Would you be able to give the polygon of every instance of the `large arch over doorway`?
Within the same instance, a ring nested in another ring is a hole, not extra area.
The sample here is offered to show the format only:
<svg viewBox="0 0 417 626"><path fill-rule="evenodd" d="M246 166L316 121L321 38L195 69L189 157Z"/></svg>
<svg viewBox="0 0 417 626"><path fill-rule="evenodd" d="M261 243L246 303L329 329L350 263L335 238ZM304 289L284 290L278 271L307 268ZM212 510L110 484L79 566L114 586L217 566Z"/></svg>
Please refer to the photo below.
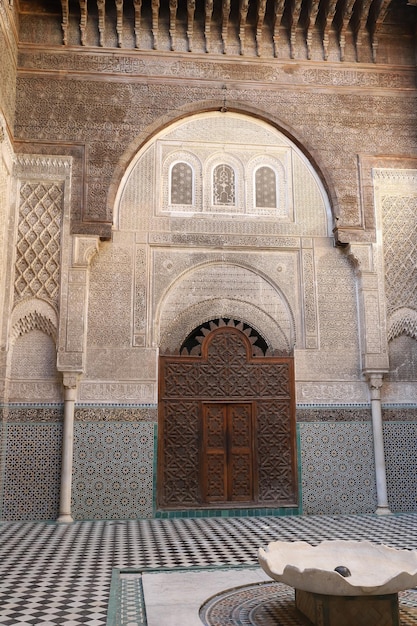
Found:
<svg viewBox="0 0 417 626"><path fill-rule="evenodd" d="M232 322L214 325L201 342L201 350L199 356L179 355L160 356L159 448L158 453L158 506L164 509L256 507L297 507L297 476L294 377L293 359L289 356L252 356L259 352L259 346L254 350L257 338L246 326Z"/></svg>
<svg viewBox="0 0 417 626"><path fill-rule="evenodd" d="M138 152L125 172L116 203L114 240L122 254L132 250L133 280L131 298L134 314L131 320L132 342L138 358L143 353L143 363L161 357L155 388L161 408L158 435L158 503L164 509L214 507L209 488L202 477L208 473L207 460L202 451L206 421L218 409L217 417L227 429L236 409L244 412L250 404L249 418L252 450L253 484L238 506L293 507L297 504L295 449L295 417L273 423L275 433L290 423L293 443L284 450L274 443L270 451L279 450L286 459L285 470L279 476L272 470L267 472L277 487L283 475L290 476L285 495L276 490L269 496L259 470L259 458L267 458L267 450L261 451L256 447L262 438L258 428L262 405L257 402L276 399L251 392L247 395L193 396L195 413L186 408L183 413L184 398L165 398L164 393L171 384L165 373L175 377L172 367L210 367L209 359L202 366L203 355L173 356L185 338L198 326L216 318L228 317L250 325L262 333L270 349L288 355L297 345L297 356L306 368L314 350L319 349L320 336L318 318L316 269L318 260L329 246L332 226L329 202L319 176L300 148L274 126L260 119L234 112L221 113L212 111L189 116L159 130ZM247 357L245 348L240 365L242 369L261 365L261 358L269 359L264 367L273 365L272 357ZM237 506L233 486L214 502L219 507ZM188 464L197 486L194 491L181 474ZM288 398L290 408L295 404L294 373L290 376L292 391ZM184 490L182 494L169 487L171 478ZM225 475L226 484L232 480L228 466ZM228 457L230 446L219 454ZM226 193L222 195L220 186L224 181ZM208 389L207 378L201 384ZM151 367L144 374L152 375Z"/></svg>

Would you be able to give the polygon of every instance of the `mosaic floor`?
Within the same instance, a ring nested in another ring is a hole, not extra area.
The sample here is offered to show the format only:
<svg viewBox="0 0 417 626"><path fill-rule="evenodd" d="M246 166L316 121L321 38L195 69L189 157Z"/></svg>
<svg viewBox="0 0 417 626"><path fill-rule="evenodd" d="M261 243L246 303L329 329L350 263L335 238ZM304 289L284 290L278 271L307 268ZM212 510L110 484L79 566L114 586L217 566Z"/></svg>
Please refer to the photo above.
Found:
<svg viewBox="0 0 417 626"><path fill-rule="evenodd" d="M273 540L304 540L314 544L324 539L366 539L399 548L417 549L417 514L404 514L384 517L372 516L323 516L184 519L160 520L77 522L71 525L30 522L0 524L0 624L11 626L41 625L46 626L87 624L91 626L105 626L113 568L192 568L196 566L217 566L256 565L257 548Z"/></svg>

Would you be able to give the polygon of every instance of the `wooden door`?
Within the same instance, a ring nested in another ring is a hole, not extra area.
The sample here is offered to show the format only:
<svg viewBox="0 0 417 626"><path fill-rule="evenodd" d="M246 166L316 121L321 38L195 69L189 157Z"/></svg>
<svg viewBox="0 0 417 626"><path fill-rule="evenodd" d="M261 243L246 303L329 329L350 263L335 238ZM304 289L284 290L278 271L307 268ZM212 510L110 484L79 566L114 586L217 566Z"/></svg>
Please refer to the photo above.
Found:
<svg viewBox="0 0 417 626"><path fill-rule="evenodd" d="M157 504L162 509L195 509L199 508L253 506L281 507L297 505L297 473L294 370L292 357L263 356L254 355L252 343L243 330L225 325L212 330L202 340L200 354L186 355L166 355L160 357Z"/></svg>
<svg viewBox="0 0 417 626"><path fill-rule="evenodd" d="M253 404L249 403L202 403L202 440L201 471L203 502L208 503L223 503L254 502L253 417Z"/></svg>

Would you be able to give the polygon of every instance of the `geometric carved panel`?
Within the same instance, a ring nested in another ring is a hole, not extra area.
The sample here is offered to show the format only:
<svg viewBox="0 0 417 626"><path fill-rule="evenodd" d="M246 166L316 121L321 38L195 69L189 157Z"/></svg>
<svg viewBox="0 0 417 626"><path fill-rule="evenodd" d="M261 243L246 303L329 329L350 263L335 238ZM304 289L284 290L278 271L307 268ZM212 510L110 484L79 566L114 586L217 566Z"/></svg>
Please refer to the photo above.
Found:
<svg viewBox="0 0 417 626"><path fill-rule="evenodd" d="M417 194L400 196L392 194L383 196L381 204L383 223L383 237L385 272L385 286L388 314L389 316L400 307L409 307L416 310L417 288L417 271L415 261L417 250L416 238L417 230L415 219L417 208Z"/></svg>
<svg viewBox="0 0 417 626"><path fill-rule="evenodd" d="M293 358L252 356L252 345L247 335L235 327L222 326L214 329L203 339L200 356L160 356L159 448L158 453L158 504L164 508L198 508L212 502L219 506L234 506L245 500L245 505L295 506L297 501L294 383ZM207 476L207 472L212 475L216 472L218 476L216 486ZM225 494L221 497L221 480ZM203 455L210 454L211 460L206 459ZM248 467L252 473L249 480Z"/></svg>
<svg viewBox="0 0 417 626"><path fill-rule="evenodd" d="M63 183L41 183L32 181L23 183L20 189L20 201L16 259L15 294L16 300L29 296L35 296L47 300L56 305L59 293L61 247L60 243L63 191Z"/></svg>

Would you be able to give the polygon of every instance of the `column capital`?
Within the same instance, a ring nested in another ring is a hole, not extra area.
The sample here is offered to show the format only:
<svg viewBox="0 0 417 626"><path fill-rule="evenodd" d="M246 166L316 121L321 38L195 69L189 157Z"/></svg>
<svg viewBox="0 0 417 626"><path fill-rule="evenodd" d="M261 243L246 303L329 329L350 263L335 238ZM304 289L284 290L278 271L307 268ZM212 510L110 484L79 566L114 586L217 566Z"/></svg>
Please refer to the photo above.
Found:
<svg viewBox="0 0 417 626"><path fill-rule="evenodd" d="M82 373L80 372L68 371L64 371L63 373L62 371L63 377L63 384L65 388L70 389L77 389L80 377Z"/></svg>
<svg viewBox="0 0 417 626"><path fill-rule="evenodd" d="M63 372L64 399L66 401L71 401L75 402L77 397L77 393L78 385L81 374L80 372L70 372L66 371L68 372Z"/></svg>
<svg viewBox="0 0 417 626"><path fill-rule="evenodd" d="M384 381L383 382L383 377L385 372L375 371L369 371L365 373L371 393L372 398L375 391L378 395L375 397L380 398L379 393Z"/></svg>
<svg viewBox="0 0 417 626"><path fill-rule="evenodd" d="M368 380L368 384L370 389L381 389L381 388L384 383L383 379L384 377L384 373L386 372L365 372L365 375Z"/></svg>

